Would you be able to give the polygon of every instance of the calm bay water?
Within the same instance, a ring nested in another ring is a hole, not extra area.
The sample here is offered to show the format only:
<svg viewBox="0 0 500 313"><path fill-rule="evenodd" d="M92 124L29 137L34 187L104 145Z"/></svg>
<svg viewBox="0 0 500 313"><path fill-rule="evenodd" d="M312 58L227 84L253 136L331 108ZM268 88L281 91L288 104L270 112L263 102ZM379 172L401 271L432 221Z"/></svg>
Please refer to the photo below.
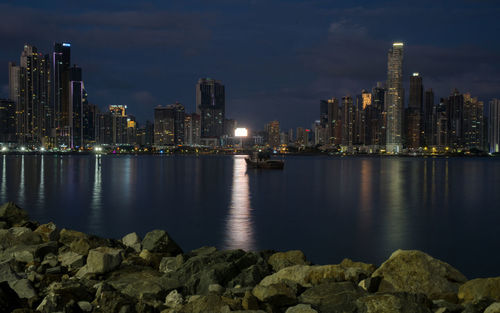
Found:
<svg viewBox="0 0 500 313"><path fill-rule="evenodd" d="M247 170L243 156L103 156L1 155L0 160L0 202L14 201L27 210L32 218L41 222L53 221L60 226L108 237L119 238L133 230L142 235L153 228L166 229L185 251L205 245L212 245L222 248L301 250L315 263L338 263L345 257L379 264L397 249L420 249L455 266L470 278L500 275L500 159L476 158L448 158L308 157L286 157L284 171Z"/></svg>

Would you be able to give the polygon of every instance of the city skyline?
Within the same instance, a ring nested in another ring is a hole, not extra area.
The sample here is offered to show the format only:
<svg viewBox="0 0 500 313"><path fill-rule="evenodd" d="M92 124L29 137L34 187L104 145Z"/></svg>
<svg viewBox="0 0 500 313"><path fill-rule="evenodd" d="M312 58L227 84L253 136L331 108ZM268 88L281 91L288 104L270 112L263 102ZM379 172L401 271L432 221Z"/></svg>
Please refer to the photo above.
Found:
<svg viewBox="0 0 500 313"><path fill-rule="evenodd" d="M411 14L400 6L382 2L371 4L361 2L356 6L323 2L307 3L269 2L267 11L262 11L264 3L258 2L234 4L216 2L211 10L202 4L194 11L187 5L177 4L152 6L122 3L118 7L115 2L99 8L92 2L79 11L64 3L35 5L29 1L22 5L0 4L5 31L0 36L3 46L0 62L18 61L20 47L27 42L48 53L54 42L71 42L73 63L83 68L85 84L91 102L103 108L111 104L126 104L139 121L151 120L154 106L181 102L189 113L195 111L194 83L201 77L216 77L226 84L226 115L253 129L261 129L266 122L278 119L284 129L299 126L308 127L317 117L317 100L359 93L363 89L371 89L378 81L386 81L385 56L389 45L398 39L405 43L405 61L403 65L403 84L407 92L411 73L418 72L424 77L424 88L433 87L436 98L448 96L454 88L477 96L486 103L498 96L499 44L490 40L498 25L495 19L481 18L482 22L460 18L475 15L494 16L498 9L490 3L444 2L424 12L424 5L412 5L413 13L429 13L417 20L402 21ZM209 12L220 15L217 23L187 22L193 14L205 17ZM453 27L429 27L427 21L439 17ZM7 74L0 78L0 97L7 98ZM230 20L236 27L221 28L229 18L225 10L243 21ZM120 34L128 31L131 37L129 42ZM394 19L386 19L394 11L400 12ZM238 29L246 40L235 35ZM383 26L374 25L384 19ZM253 23L244 23L250 16ZM50 28L43 21L51 21ZM141 30L144 38L137 38ZM457 20L466 20L462 25Z"/></svg>

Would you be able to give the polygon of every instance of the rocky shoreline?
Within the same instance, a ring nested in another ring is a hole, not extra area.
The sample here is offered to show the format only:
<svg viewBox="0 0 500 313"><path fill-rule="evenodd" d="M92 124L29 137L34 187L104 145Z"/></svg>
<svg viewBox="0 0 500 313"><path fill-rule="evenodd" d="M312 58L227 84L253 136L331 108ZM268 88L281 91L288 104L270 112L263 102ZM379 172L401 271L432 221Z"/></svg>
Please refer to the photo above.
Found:
<svg viewBox="0 0 500 313"><path fill-rule="evenodd" d="M0 312L116 312L120 313L147 312L178 313L225 312L270 312L299 313L329 312L370 313L386 312L425 313L500 313L500 277L469 280L452 266L417 250L397 250L380 266L345 259L338 265L311 265L301 251L276 252L272 251L247 252L240 250L221 251L213 247L204 247L185 253L165 231L154 230L146 234L142 240L136 233L129 234L118 240L101 238L73 230L61 229L52 223L44 224L29 220L28 214L13 203L6 203L0 207Z"/></svg>

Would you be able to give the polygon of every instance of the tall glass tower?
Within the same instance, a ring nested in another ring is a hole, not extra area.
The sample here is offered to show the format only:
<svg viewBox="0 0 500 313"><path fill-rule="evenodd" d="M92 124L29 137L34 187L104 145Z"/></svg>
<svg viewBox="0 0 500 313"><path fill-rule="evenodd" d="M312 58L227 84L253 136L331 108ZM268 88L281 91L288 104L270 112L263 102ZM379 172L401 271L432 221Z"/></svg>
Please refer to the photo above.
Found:
<svg viewBox="0 0 500 313"><path fill-rule="evenodd" d="M385 105L387 113L386 144L386 151L389 153L399 153L402 148L402 132L404 100L404 92L402 84L403 43L399 42L395 42L388 53L388 67L387 90L385 100L386 104Z"/></svg>
<svg viewBox="0 0 500 313"><path fill-rule="evenodd" d="M201 138L220 138L224 132L225 108L225 88L221 81L208 78L200 78L196 86L196 113L201 116Z"/></svg>

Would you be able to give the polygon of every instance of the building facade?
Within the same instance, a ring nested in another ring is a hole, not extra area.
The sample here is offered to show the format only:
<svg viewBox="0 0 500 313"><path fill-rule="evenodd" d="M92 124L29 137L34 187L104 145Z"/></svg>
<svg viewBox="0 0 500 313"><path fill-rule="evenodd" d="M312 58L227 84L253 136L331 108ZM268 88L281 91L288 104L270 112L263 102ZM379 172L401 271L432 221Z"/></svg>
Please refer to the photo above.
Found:
<svg viewBox="0 0 500 313"><path fill-rule="evenodd" d="M387 84L387 90L385 98L385 106L387 114L386 143L386 151L390 153L399 153L402 149L402 135L403 119L404 97L404 93L402 81L403 43L395 42L388 53L388 63L387 67L388 71Z"/></svg>

